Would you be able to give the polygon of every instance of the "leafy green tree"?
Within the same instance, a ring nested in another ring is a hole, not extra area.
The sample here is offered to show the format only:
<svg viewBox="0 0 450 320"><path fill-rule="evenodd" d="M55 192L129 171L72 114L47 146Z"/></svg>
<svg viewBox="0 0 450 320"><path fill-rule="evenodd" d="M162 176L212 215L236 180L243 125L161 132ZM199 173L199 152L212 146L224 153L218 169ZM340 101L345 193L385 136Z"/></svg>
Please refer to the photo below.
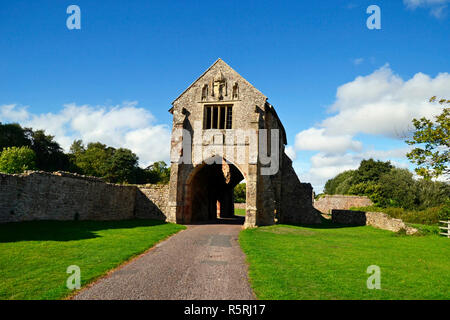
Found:
<svg viewBox="0 0 450 320"><path fill-rule="evenodd" d="M419 209L423 209L440 206L441 205L450 199L450 184L445 182L434 181L427 179L420 179L415 182L416 196L416 201Z"/></svg>
<svg viewBox="0 0 450 320"><path fill-rule="evenodd" d="M353 184L368 182L377 182L382 175L389 172L393 167L389 161L385 162L372 159L362 160L359 167L355 172L353 176Z"/></svg>
<svg viewBox="0 0 450 320"><path fill-rule="evenodd" d="M105 177L106 180L115 183L136 183L137 172L138 168L138 157L129 149L120 148L115 150L109 162L109 167L107 175Z"/></svg>
<svg viewBox="0 0 450 320"><path fill-rule="evenodd" d="M13 147L30 146L31 144L30 140L26 137L24 129L20 125L16 123L10 124L4 124L0 123L0 152L7 147Z"/></svg>
<svg viewBox="0 0 450 320"><path fill-rule="evenodd" d="M86 175L99 177L104 178L108 176L111 167L110 161L114 153L115 149L111 147L108 147L101 143L98 142L94 143L89 143L86 149L79 152L75 154L75 163L78 168L80 168L82 173Z"/></svg>
<svg viewBox="0 0 450 320"><path fill-rule="evenodd" d="M35 152L25 145L21 147L10 147L4 148L0 155L0 171L6 173L13 174L18 173L22 173L26 170L32 170L36 169L35 162L36 157Z"/></svg>
<svg viewBox="0 0 450 320"><path fill-rule="evenodd" d="M54 140L54 136L50 135L46 135L44 130L38 130L34 131L29 128L24 128L26 136L30 139L31 143L30 148L35 152L36 156L36 166L41 170L50 172L59 170L66 171L70 171L70 163L69 158L63 151L59 144Z"/></svg>
<svg viewBox="0 0 450 320"><path fill-rule="evenodd" d="M245 203L246 201L246 183L241 183L237 185L236 185L234 189L234 199L235 203Z"/></svg>
<svg viewBox="0 0 450 320"><path fill-rule="evenodd" d="M157 161L152 164L145 169L145 183L154 183L166 184L169 182L170 178L170 167L167 167L167 164L163 161Z"/></svg>
<svg viewBox="0 0 450 320"><path fill-rule="evenodd" d="M352 184L354 174L355 170L350 170L342 172L335 177L327 181L324 188L324 193L327 194L333 195L334 194L348 194L350 188Z"/></svg>
<svg viewBox="0 0 450 320"><path fill-rule="evenodd" d="M380 178L378 183L380 187L380 197L379 201L381 206L400 207L407 209L414 209L417 205L416 197L417 193L416 190L417 186L412 174L408 169L393 168L390 172L383 174Z"/></svg>
<svg viewBox="0 0 450 320"><path fill-rule="evenodd" d="M408 145L416 145L417 147L407 154L408 159L418 166L415 170L417 174L427 179L438 177L442 175L447 176L450 174L449 161L450 163L450 107L444 107L442 113L436 117L434 121L425 118L417 119L413 119L413 123L415 131L411 140L405 140ZM435 96L430 99L430 102L437 102L442 105L446 105L450 104L450 100L442 99L437 101Z"/></svg>

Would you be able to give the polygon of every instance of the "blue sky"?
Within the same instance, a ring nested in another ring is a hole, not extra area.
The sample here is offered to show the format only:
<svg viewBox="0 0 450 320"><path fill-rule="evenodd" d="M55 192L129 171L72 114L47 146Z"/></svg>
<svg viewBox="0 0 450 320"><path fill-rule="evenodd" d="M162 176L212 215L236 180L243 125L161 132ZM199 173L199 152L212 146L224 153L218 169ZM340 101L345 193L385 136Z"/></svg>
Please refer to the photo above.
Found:
<svg viewBox="0 0 450 320"><path fill-rule="evenodd" d="M425 104L430 95L450 95L450 41L450 0L322 1L121 1L17 1L1 2L0 12L0 121L46 128L66 148L74 138L99 140L112 145L129 147L139 155L144 165L163 157L168 160L168 144L171 116L167 111L176 97L219 57L223 59L267 96L276 109L287 131L289 151L301 180L310 181L319 192L326 179L343 170L355 167L361 158L372 156L407 166L404 156L405 146L401 137L413 117L436 114L438 108ZM66 26L66 8L73 3L81 8L81 30L69 30ZM381 30L368 30L366 8L373 3L381 8Z"/></svg>

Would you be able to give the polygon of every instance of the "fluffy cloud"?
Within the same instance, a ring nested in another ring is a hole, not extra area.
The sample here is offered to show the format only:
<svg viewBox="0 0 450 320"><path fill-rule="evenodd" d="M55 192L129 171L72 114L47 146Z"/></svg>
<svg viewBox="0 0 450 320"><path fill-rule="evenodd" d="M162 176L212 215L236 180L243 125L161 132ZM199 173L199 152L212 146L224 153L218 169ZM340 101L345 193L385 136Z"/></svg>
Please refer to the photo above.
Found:
<svg viewBox="0 0 450 320"><path fill-rule="evenodd" d="M348 150L359 151L363 148L361 142L353 140L351 135L328 135L325 128L311 128L301 132L296 135L295 142L295 146L296 150L318 150L330 153L342 153Z"/></svg>
<svg viewBox="0 0 450 320"><path fill-rule="evenodd" d="M368 150L364 148L362 141L356 141L355 136L361 134L372 135L390 139L394 142L402 140L409 135L412 129L411 122L413 118L426 117L430 119L441 112L441 106L427 102L431 96L446 97L450 96L450 74L442 73L433 78L423 73L418 73L406 81L391 71L390 66L386 65L367 76L360 76L352 81L341 86L337 90L336 99L329 109L331 115L316 126L300 132L296 135L295 151L306 150L318 152L310 158L310 170L300 175L303 181L311 181L316 188L320 190L328 179L345 170L356 168L362 159L373 158L384 160L392 160L396 165L406 167L404 160L409 147L386 150Z"/></svg>
<svg viewBox="0 0 450 320"><path fill-rule="evenodd" d="M170 149L170 130L167 125L155 124L155 118L148 110L137 107L137 102L127 102L120 105L110 107L69 104L65 105L58 113L33 114L29 112L27 107L22 107L15 105L6 105L0 106L0 121L7 122L18 122L22 125L36 129L44 129L47 133L55 136L55 140L67 151L74 139L81 139L86 143L99 141L110 146L129 148L139 156L141 166L146 166L155 161L162 160L168 161Z"/></svg>

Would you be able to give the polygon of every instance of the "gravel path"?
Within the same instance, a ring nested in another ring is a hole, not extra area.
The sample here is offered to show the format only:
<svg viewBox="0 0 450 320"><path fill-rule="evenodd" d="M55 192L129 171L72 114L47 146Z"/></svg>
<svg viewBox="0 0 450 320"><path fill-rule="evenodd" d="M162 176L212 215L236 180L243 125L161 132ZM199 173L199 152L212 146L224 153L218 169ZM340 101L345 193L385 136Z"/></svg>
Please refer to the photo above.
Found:
<svg viewBox="0 0 450 320"><path fill-rule="evenodd" d="M211 299L215 300L228 299L255 299L248 282L245 257L237 241L241 226L225 224L206 224L204 225L192 225L158 245L147 253L135 260L118 269L89 287L79 292L73 299L203 299Z"/></svg>

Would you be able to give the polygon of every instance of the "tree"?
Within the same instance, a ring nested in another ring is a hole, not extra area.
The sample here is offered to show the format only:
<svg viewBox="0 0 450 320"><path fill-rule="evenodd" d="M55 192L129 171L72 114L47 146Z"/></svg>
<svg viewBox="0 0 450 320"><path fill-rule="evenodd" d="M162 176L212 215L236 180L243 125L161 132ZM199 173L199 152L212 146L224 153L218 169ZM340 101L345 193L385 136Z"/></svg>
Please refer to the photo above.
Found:
<svg viewBox="0 0 450 320"><path fill-rule="evenodd" d="M167 164L163 161L157 161L152 164L145 169L145 183L157 183L166 184L169 182L170 178L170 167L167 167Z"/></svg>
<svg viewBox="0 0 450 320"><path fill-rule="evenodd" d="M450 163L450 107L444 107L442 113L435 117L435 122L424 117L420 119L413 119L413 123L415 131L411 140L405 140L408 145L416 145L417 147L407 154L409 160L418 166L415 170L417 174L427 179L436 178L442 175L447 176L450 174L449 161ZM433 103L437 102L442 105L450 105L450 100L442 99L438 101L435 96L429 100Z"/></svg>
<svg viewBox="0 0 450 320"><path fill-rule="evenodd" d="M115 150L109 162L109 167L108 172L105 178L107 181L115 183L136 183L136 179L138 167L138 158L130 149L120 148Z"/></svg>
<svg viewBox="0 0 450 320"><path fill-rule="evenodd" d="M35 152L25 145L21 147L8 147L3 150L0 155L0 171L6 173L13 174L18 173L22 173L26 170L35 170L35 159L36 157Z"/></svg>
<svg viewBox="0 0 450 320"><path fill-rule="evenodd" d="M359 167L355 172L353 176L353 184L363 183L368 182L377 182L382 175L389 172L393 167L389 161L385 162L381 161L376 161L373 159L369 159L367 160L362 160Z"/></svg>
<svg viewBox="0 0 450 320"><path fill-rule="evenodd" d="M4 124L0 123L0 152L5 148L9 147L13 147L30 146L31 144L30 140L26 137L24 129L20 125L15 123L11 124Z"/></svg>
<svg viewBox="0 0 450 320"><path fill-rule="evenodd" d="M234 189L234 199L235 203L245 203L246 201L246 183L241 183L237 185L236 185Z"/></svg>
<svg viewBox="0 0 450 320"><path fill-rule="evenodd" d="M101 143L97 142L95 143L89 143L86 149L83 147L81 151L75 154L75 162L76 166L80 168L81 172L85 175L94 176L103 178L107 176L109 172L110 168L110 159L112 158L115 148L109 147Z"/></svg>
<svg viewBox="0 0 450 320"><path fill-rule="evenodd" d="M327 194L333 195L334 194L348 194L348 191L352 184L353 176L355 172L355 170L348 170L339 174L335 177L327 181L324 188L324 193Z"/></svg>
<svg viewBox="0 0 450 320"><path fill-rule="evenodd" d="M417 191L416 193L417 186L412 174L408 169L394 168L389 172L384 174L379 178L380 194L379 205L386 207L402 207L406 209L412 209L417 206Z"/></svg>
<svg viewBox="0 0 450 320"><path fill-rule="evenodd" d="M36 166L41 170L50 172L59 170L66 171L70 171L70 163L69 158L63 151L59 144L54 140L54 136L50 135L46 135L44 130L38 130L34 131L30 128L25 128L25 133L31 141L31 145L30 147L36 154Z"/></svg>

